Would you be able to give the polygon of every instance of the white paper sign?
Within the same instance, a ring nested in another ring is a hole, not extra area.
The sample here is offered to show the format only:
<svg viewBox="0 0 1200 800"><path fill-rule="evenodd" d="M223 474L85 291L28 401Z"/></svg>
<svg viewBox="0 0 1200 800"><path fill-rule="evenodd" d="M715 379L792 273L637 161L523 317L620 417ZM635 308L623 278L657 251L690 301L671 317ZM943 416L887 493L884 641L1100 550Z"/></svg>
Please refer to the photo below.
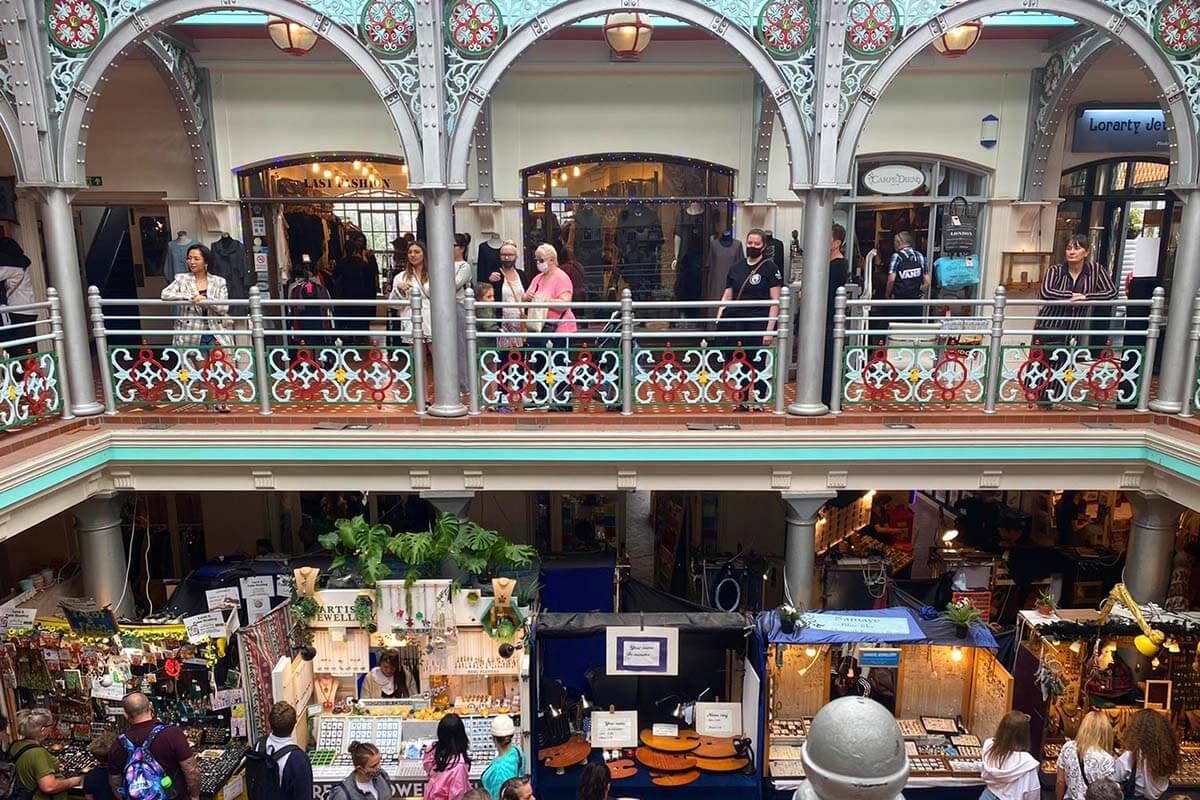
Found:
<svg viewBox="0 0 1200 800"><path fill-rule="evenodd" d="M252 236L265 236L267 227L265 217L259 216L255 216L251 218L252 226ZM237 793L229 795L232 797L237 797Z"/></svg>
<svg viewBox="0 0 1200 800"><path fill-rule="evenodd" d="M705 703L697 702L696 707L696 732L704 736L727 737L739 736L743 733L742 726L742 709L740 703Z"/></svg>
<svg viewBox="0 0 1200 800"><path fill-rule="evenodd" d="M120 701L124 699L126 692L125 685L121 682L113 682L108 686L103 686L99 679L94 678L91 683L91 696L94 698Z"/></svg>
<svg viewBox="0 0 1200 800"><path fill-rule="evenodd" d="M274 576L253 576L240 579L242 596L246 598L264 596L269 597L275 592Z"/></svg>
<svg viewBox="0 0 1200 800"><path fill-rule="evenodd" d="M23 630L33 627L36 615L36 609L7 608L0 610L0 632L5 632L9 630Z"/></svg>
<svg viewBox="0 0 1200 800"><path fill-rule="evenodd" d="M1134 240L1133 271L1133 277L1155 277L1158 272L1158 263L1161 241L1161 237L1141 237ZM1130 246L1127 241L1126 246Z"/></svg>
<svg viewBox="0 0 1200 800"><path fill-rule="evenodd" d="M222 588L209 590L205 592L207 602L207 606L210 611L221 609L236 608L240 603L240 595L237 587Z"/></svg>
<svg viewBox="0 0 1200 800"><path fill-rule="evenodd" d="M291 596L294 584L294 577L291 575L277 575L275 578L275 595L287 598Z"/></svg>
<svg viewBox="0 0 1200 800"><path fill-rule="evenodd" d="M673 676L678 674L678 630L674 628L625 626L606 628L606 671L608 675L656 675Z"/></svg>
<svg viewBox="0 0 1200 800"><path fill-rule="evenodd" d="M263 596L246 597L247 616L248 624L252 625L266 615L271 609L271 598Z"/></svg>
<svg viewBox="0 0 1200 800"><path fill-rule="evenodd" d="M607 711L592 711L591 743L594 748L621 748L638 746L637 711L629 711L611 712Z"/></svg>
<svg viewBox="0 0 1200 800"><path fill-rule="evenodd" d="M226 636L226 621L224 615L216 610L188 617L183 619L189 642L193 644L198 644L210 639Z"/></svg>
<svg viewBox="0 0 1200 800"><path fill-rule="evenodd" d="M227 798L232 798L235 800L243 794L244 790L244 781L242 773L238 773L229 779L224 788L223 792L223 796Z"/></svg>
<svg viewBox="0 0 1200 800"><path fill-rule="evenodd" d="M652 727L652 734L656 737L674 738L678 736L679 729L677 724L654 724Z"/></svg>
<svg viewBox="0 0 1200 800"><path fill-rule="evenodd" d="M803 614L802 621L804 626L814 630L849 633L892 635L908 636L911 632L908 619L900 617L872 617L837 613L839 614Z"/></svg>

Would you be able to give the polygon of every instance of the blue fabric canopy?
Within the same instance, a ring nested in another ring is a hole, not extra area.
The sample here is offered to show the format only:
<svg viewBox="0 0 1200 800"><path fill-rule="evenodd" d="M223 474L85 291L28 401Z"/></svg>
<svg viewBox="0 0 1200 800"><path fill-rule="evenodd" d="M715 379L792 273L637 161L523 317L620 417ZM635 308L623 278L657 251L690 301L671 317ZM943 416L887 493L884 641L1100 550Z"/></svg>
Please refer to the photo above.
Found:
<svg viewBox="0 0 1200 800"><path fill-rule="evenodd" d="M783 633L777 611L765 612L759 616L759 628L770 644L835 644L869 642L897 644L929 644L945 646L966 646L996 649L998 645L990 629L984 625L971 625L965 638L956 636L954 625L940 618L930 621L919 619L907 608L896 607L872 610L842 610L805 612L793 633Z"/></svg>

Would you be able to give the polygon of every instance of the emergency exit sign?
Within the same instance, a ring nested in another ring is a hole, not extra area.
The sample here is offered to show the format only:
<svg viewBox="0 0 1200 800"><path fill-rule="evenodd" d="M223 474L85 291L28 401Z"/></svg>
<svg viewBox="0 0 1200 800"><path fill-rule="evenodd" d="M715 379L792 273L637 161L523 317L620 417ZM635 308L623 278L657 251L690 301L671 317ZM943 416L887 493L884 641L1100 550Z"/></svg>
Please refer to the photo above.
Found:
<svg viewBox="0 0 1200 800"><path fill-rule="evenodd" d="M89 187L101 187L103 184L103 178L100 176L86 176L86 185Z"/></svg>

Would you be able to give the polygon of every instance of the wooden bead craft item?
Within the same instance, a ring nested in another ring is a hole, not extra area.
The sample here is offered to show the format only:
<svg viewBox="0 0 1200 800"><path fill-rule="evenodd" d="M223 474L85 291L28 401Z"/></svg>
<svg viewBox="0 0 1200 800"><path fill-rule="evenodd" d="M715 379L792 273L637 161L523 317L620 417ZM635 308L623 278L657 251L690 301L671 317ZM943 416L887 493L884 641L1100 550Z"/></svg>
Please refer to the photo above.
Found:
<svg viewBox="0 0 1200 800"><path fill-rule="evenodd" d="M667 753L680 753L689 752L700 746L702 737L694 731L690 730L680 731L677 737L667 737L655 736L650 729L645 729L640 732L640 741L648 747Z"/></svg>
<svg viewBox="0 0 1200 800"><path fill-rule="evenodd" d="M981 743L977 736L970 734L956 735L950 737L950 741L956 748L963 747L980 747Z"/></svg>
<svg viewBox="0 0 1200 800"><path fill-rule="evenodd" d="M656 785L667 787L683 786L691 783L698 779L700 775L700 771L696 769L692 769L684 771L671 773L651 773L651 782Z"/></svg>
<svg viewBox="0 0 1200 800"><path fill-rule="evenodd" d="M636 775L638 771L633 761L629 759L621 759L609 763L608 766L612 780L619 780L628 778Z"/></svg>
<svg viewBox="0 0 1200 800"><path fill-rule="evenodd" d="M692 757L696 767L703 771L716 772L732 772L740 770L747 766L749 760L745 758L706 758Z"/></svg>
<svg viewBox="0 0 1200 800"><path fill-rule="evenodd" d="M683 755L663 753L646 747L641 747L636 750L636 757L639 762L652 770L660 772L673 772L693 769L695 765L693 759Z"/></svg>
<svg viewBox="0 0 1200 800"><path fill-rule="evenodd" d="M588 742L581 738L573 738L563 745L548 749L554 751L549 757L544 757L543 762L546 767L558 770L583 763L589 756L592 748Z"/></svg>
<svg viewBox="0 0 1200 800"><path fill-rule="evenodd" d="M691 756L710 759L733 758L736 754L732 738L702 736L698 747L690 752Z"/></svg>
<svg viewBox="0 0 1200 800"><path fill-rule="evenodd" d="M957 725L953 719L934 717L922 717L920 721L926 731L931 734L958 734L958 729Z"/></svg>
<svg viewBox="0 0 1200 800"><path fill-rule="evenodd" d="M941 757L927 756L918 756L910 759L911 770L915 773L934 773L947 771L945 760Z"/></svg>
<svg viewBox="0 0 1200 800"><path fill-rule="evenodd" d="M905 738L912 737L922 737L926 735L926 731L919 720L911 719L901 719L897 721L902 734Z"/></svg>

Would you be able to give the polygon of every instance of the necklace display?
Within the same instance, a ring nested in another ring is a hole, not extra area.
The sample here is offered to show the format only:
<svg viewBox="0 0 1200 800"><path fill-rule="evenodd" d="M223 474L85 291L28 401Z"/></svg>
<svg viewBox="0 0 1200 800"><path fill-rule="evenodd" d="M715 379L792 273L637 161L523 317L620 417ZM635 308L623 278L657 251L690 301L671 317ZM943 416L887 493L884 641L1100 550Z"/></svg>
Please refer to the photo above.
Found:
<svg viewBox="0 0 1200 800"><path fill-rule="evenodd" d="M314 688L318 700L326 711L334 708L339 685L338 679L331 675L319 675L314 682Z"/></svg>

